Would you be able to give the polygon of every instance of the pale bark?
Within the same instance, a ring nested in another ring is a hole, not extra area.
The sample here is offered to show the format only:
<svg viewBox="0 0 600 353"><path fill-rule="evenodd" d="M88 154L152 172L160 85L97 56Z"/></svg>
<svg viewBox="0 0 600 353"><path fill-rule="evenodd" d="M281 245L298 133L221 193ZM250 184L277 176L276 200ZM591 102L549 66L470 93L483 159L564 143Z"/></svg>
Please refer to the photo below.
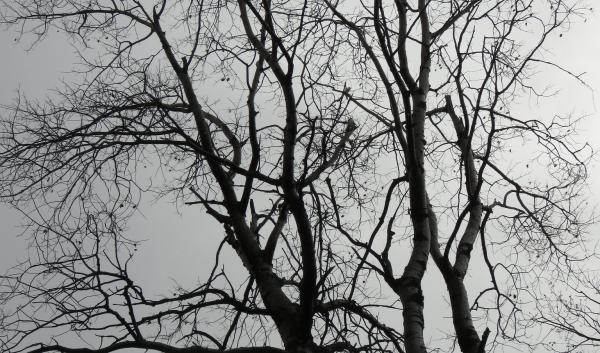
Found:
<svg viewBox="0 0 600 353"><path fill-rule="evenodd" d="M418 0L419 20L421 27L421 53L419 74L417 87L411 91L413 109L407 129L408 143L407 163L410 201L410 209L414 235L414 244L410 258L396 289L403 305L403 318L406 353L427 353L423 335L424 325L423 309L424 305L424 298L421 288L421 282L426 269L430 248L431 234L424 162L425 131L426 104L429 87L430 61L430 44L431 38L427 8L427 0ZM400 11L401 13L407 4L402 4ZM405 71L404 76L409 79L409 74ZM412 78L409 82L409 88L412 84Z"/></svg>
<svg viewBox="0 0 600 353"><path fill-rule="evenodd" d="M425 111L425 94L414 99L415 105L412 134L409 134L409 145L414 146L414 163L409 164L409 171L408 175L411 212L411 218L414 232L412 253L401 277L397 282L394 290L399 294L403 307L403 319L406 353L426 353L423 333L424 325L423 311L424 305L424 299L421 287L421 282L426 269L429 253L431 234L429 222L427 195L423 163L424 157L423 135Z"/></svg>

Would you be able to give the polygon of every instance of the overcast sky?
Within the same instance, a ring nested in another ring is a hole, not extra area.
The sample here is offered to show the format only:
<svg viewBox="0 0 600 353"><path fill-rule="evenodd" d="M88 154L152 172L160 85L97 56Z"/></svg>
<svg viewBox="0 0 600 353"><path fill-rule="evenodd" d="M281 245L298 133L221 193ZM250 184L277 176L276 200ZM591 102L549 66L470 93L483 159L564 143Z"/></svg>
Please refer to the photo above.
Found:
<svg viewBox="0 0 600 353"><path fill-rule="evenodd" d="M188 269L206 266L206 259L212 258L210 247L205 246L205 240L218 237L197 237L197 230L202 229L204 233L219 231L217 227L207 226L204 220L197 216L199 209L182 209L178 211L163 202L143 208L133 220L130 229L142 238L149 239L136 262L143 265L144 270L136 274L138 280L145 282L157 291L168 286L173 281L193 281L196 275ZM584 87L556 70L552 71L554 88L560 88L561 92L553 102L545 101L543 106L537 106L532 102L529 107L535 115L560 114L588 115L579 128L581 140L589 142L595 149L600 152L600 66L600 16L596 15L584 23L574 24L572 29L557 40L551 54L570 71L577 73L586 72L583 78L591 88ZM9 104L19 90L31 97L42 97L48 94L53 87L59 86L60 82L73 67L72 49L61 35L53 34L27 52L31 41L15 42L16 34L3 29L0 35L0 104ZM22 221L17 213L2 205L0 209L0 272L4 272L20 258L24 258L26 239L16 237L22 232L18 226ZM597 157L590 167L590 202L600 206L600 164ZM596 237L600 227L592 227L592 237Z"/></svg>

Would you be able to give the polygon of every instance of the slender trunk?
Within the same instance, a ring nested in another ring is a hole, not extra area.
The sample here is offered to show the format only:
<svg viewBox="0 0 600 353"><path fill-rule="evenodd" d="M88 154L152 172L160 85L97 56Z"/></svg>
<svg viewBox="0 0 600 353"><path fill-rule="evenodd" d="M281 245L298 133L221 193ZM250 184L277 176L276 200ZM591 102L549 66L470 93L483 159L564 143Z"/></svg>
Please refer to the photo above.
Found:
<svg viewBox="0 0 600 353"><path fill-rule="evenodd" d="M447 271L443 274L450 298L452 312L453 322L459 345L463 353L477 353L481 343L478 333L473 324L467 292L462 279L450 271Z"/></svg>
<svg viewBox="0 0 600 353"><path fill-rule="evenodd" d="M478 334L473 324L468 296L463 280L465 276L453 266L448 259L441 254L438 238L437 219L433 210L430 205L429 217L431 233L431 246L430 251L436 265L443 276L450 298L453 322L453 324L460 348L463 353L478 353L482 352L485 345L485 332L484 339L480 339Z"/></svg>
<svg viewBox="0 0 600 353"><path fill-rule="evenodd" d="M423 311L424 305L424 298L421 288L421 283L426 267L429 255L431 235L429 216L429 209L426 186L424 163L424 126L426 107L426 89L420 88L421 93L413 96L414 110L411 121L412 125L409 136L409 145L413 147L407 164L410 194L410 211L414 234L414 244L411 256L402 276L397 282L394 290L399 294L403 307L403 318L406 353L427 353L423 335L424 325Z"/></svg>

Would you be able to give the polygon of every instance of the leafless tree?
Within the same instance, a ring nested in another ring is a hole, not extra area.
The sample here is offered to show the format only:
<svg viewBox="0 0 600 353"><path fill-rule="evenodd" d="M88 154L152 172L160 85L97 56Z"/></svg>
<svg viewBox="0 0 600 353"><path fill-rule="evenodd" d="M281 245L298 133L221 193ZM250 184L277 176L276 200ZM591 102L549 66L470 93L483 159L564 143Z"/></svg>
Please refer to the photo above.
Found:
<svg viewBox="0 0 600 353"><path fill-rule="evenodd" d="M1 196L29 217L30 258L2 277L0 348L7 352L111 352L136 348L164 352L311 352L362 351L425 352L440 348L471 353L499 350L508 344L534 350L540 342L529 332L569 331L575 320L561 323L542 307L550 302L542 295L548 279L564 278L565 290L580 290L575 279L585 282L585 274L575 264L594 254L586 250L585 229L589 222L584 193L589 147L574 140L575 119L557 116L533 118L513 104L528 96L540 103L552 96L535 84L540 70L581 81L581 77L547 58L547 43L592 10L576 0L436 0L356 1L222 0L139 1L3 0L2 21L40 42L54 29L67 34L83 60L74 79L45 102L21 97L2 113L0 160ZM198 271L201 282L196 288L177 288L161 297L150 296L127 270L139 245L125 226L144 195L152 193L192 207L200 207L223 228L212 269ZM449 300L453 327L442 347L426 346L424 306ZM465 284L472 256L485 267L490 286L476 293ZM422 283L430 257L445 281L445 290L424 294ZM234 260L223 258L225 246L235 251L246 274L240 281ZM584 310L575 321L585 326L591 311ZM598 311L598 301L586 295L586 306ZM569 350L583 347L574 340Z"/></svg>

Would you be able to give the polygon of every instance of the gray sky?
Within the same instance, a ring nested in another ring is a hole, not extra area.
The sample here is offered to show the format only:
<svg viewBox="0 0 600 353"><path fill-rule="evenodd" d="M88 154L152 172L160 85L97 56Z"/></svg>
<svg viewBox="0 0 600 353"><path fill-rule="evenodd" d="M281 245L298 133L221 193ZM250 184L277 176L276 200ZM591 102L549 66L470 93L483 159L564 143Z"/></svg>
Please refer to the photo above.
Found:
<svg viewBox="0 0 600 353"><path fill-rule="evenodd" d="M212 248L206 245L207 239L215 239L213 232L221 232L214 224L207 225L206 220L198 216L202 211L197 208L185 208L178 211L164 200L142 208L130 223L130 231L148 239L135 262L134 277L158 292L169 287L173 281L193 283L196 275L188 269L207 267L207 259L212 263ZM585 23L574 24L572 29L557 40L549 56L564 64L566 68L576 73L586 72L583 78L591 88L583 87L574 80L555 70L550 70L554 87L561 90L556 99L539 106L532 102L528 107L534 115L559 114L589 115L579 128L581 140L589 142L595 150L600 151L600 95L600 39L600 15L596 14ZM0 104L9 103L16 95L17 88L30 97L44 97L52 88L60 85L60 81L73 66L72 50L63 37L57 34L52 35L27 52L29 40L20 43L15 41L16 34L2 30L0 37ZM0 206L0 273L4 271L25 255L26 239L16 237L22 232L18 226L22 221L17 213L4 206ZM593 204L600 205L600 163L598 157L589 167L590 199ZM439 316L439 307L426 307L428 321ZM440 282L434 273L427 284L433 288ZM596 239L600 226L593 226L591 236Z"/></svg>

